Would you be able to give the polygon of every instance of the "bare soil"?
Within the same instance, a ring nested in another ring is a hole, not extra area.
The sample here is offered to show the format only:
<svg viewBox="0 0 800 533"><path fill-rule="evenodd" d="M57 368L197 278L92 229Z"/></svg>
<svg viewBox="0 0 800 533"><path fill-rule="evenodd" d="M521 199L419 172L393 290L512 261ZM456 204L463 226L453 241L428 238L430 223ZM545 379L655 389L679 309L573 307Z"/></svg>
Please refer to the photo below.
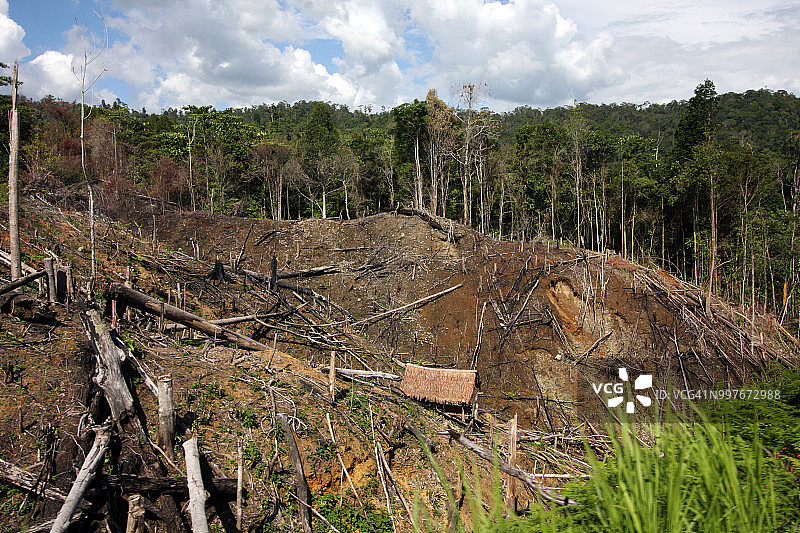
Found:
<svg viewBox="0 0 800 533"><path fill-rule="evenodd" d="M601 431L609 415L588 383L617 380L618 367L627 367L632 374L652 373L658 386L740 384L772 362L794 365L798 354L764 316L752 325L742 312L714 299L711 316L705 315L703 292L657 268L636 264L616 255L594 253L542 241L526 243L499 241L444 219L439 230L421 217L387 213L357 220L270 221L197 213L164 212L154 205L139 205L124 218L99 220L97 299L110 282L129 279L136 289L210 320L294 308L287 316L231 326L271 347L256 353L224 345L141 314L119 318L118 332L152 376L172 374L180 428L201 436L201 448L226 477L236 477L237 444L244 445L247 493L244 523L293 530L297 504L291 497L292 473L276 412L289 413L298 437L309 485L316 496L350 492L337 456L338 452L363 502L386 510L386 494L376 473L374 447L378 441L407 500L417 497L433 512L430 520L446 523L446 495L417 440L400 426L405 419L437 444L434 456L449 484L458 488L459 468L476 460L442 434L450 424L490 448L494 439L505 454L507 421L517 414L526 440L519 464L522 469L577 474L585 471L579 434ZM41 324L0 314L0 457L39 476L42 482L68 491L92 438L82 427L99 392L91 380L95 366L75 305L52 304L57 320ZM469 424L457 409L406 399L393 381L362 383L338 379L336 403L325 400L328 376L318 370L329 363L331 351L337 351L337 366L402 374L403 362L479 371L478 419ZM72 265L78 287L83 287L90 273L87 214L65 211L33 198L24 203L24 261L38 268L46 254ZM41 500L0 484L0 531L18 531L53 517L61 504ZM126 508L96 489L89 497L93 506L80 524L85 530L124 529ZM236 273L243 269L269 276L273 257L279 274L332 265L334 274L284 280L297 286L272 292L254 278ZM129 377L151 436L155 435L158 405L140 379ZM373 321L367 319L460 284L460 288L426 304ZM139 466L123 447L106 466L107 472L137 472ZM223 505L210 507L213 527L231 531L231 511ZM398 500L390 497L398 529L411 530L410 520ZM217 261L226 266L224 280L207 279ZM519 491L522 507L534 500L531 492ZM491 480L491 465L480 464L482 475ZM336 438L334 445L326 419L330 417ZM0 286L8 279L7 270L0 270ZM562 439L534 441L557 433ZM352 491L344 499L356 505Z"/></svg>

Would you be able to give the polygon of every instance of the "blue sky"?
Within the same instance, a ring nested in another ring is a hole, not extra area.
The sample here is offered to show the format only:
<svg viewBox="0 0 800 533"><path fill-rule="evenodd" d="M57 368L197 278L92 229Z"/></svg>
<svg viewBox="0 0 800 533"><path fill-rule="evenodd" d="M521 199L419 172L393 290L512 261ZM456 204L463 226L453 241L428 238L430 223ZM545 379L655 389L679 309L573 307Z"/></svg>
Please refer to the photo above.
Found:
<svg viewBox="0 0 800 533"><path fill-rule="evenodd" d="M486 83L485 105L501 111L519 106L550 107L573 102L661 102L691 97L694 86L710 77L721 92L766 88L799 94L800 5L773 0L639 0L607 0L591 2L584 0L326 0L0 0L0 61L9 63L19 58L23 93L34 99L49 94L68 100L79 99L81 88L72 71L80 69L84 50L102 50L103 22L108 30L108 50L88 67L89 78L107 68L93 88L95 101L120 99L134 108L153 111L186 105L246 106L279 101L319 100L378 109L425 96L430 87L451 104L457 104L457 88L467 82Z"/></svg>

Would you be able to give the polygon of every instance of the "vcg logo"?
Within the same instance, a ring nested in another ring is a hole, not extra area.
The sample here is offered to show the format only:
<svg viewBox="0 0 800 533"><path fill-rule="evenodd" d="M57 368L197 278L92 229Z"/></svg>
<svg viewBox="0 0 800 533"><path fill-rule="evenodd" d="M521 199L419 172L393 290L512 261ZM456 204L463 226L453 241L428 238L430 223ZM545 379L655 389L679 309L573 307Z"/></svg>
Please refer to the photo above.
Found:
<svg viewBox="0 0 800 533"><path fill-rule="evenodd" d="M625 399L625 384L629 382L629 376L626 368L619 368L619 377L621 381L616 383L608 383L592 384L593 391L599 395L601 391L606 395L607 399L606 403L609 408L615 408L622 404ZM646 374L637 377L633 384L633 391L641 391L652 388L652 375ZM643 407L649 407L653 400L648 396L641 394L635 394L635 398ZM635 403L631 397L626 403L626 413L635 413Z"/></svg>

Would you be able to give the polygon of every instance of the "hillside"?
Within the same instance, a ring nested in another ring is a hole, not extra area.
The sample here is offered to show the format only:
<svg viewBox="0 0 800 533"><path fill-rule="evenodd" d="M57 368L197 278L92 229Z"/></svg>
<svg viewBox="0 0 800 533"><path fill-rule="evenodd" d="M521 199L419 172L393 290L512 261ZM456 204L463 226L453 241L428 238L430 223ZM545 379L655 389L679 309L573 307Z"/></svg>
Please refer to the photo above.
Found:
<svg viewBox="0 0 800 533"><path fill-rule="evenodd" d="M405 209L352 220L275 221L163 210L163 204L130 202L126 218L98 221L98 274L95 296L105 312L103 323L112 325L111 284L129 281L134 289L162 301L161 315L117 308L115 337L123 351L132 350L122 365L133 406L110 430L113 442L102 473L78 510L81 531L123 530L134 492L144 497L148 529L165 522L169 530L189 527L185 490L133 488L131 479L185 476L183 441L198 436L207 480L218 479L208 506L212 527L234 531L237 448L241 444L246 494L242 526L253 531L298 530L302 514L293 491L294 475L283 417L296 437L314 509L346 530L411 531L413 516L441 525L470 517L458 473L465 465L476 464L474 483L493 480L492 466L463 446L472 443L490 451L494 440L503 459L508 456L509 421L516 415L520 425L517 466L527 473L551 475L544 486L518 484L515 494L519 509L559 492L562 480L588 472L581 435L591 435L595 449L604 450L607 410L588 384L616 380L619 367L654 375L654 388L736 388L758 377L772 363L795 367L799 350L773 317L742 311L714 297L707 307L703 291L657 268L635 264L613 254L600 254L544 242L500 241L444 219ZM36 197L23 204L23 260L37 269L46 255L71 266L77 297L70 303L26 307L11 300L0 313L3 383L0 387L0 459L26 470L36 482L35 494L54 489L67 493L99 427L111 411L93 378L96 362L81 319L92 314L78 294L90 275L87 214L58 208ZM444 395L455 369L476 369L480 388L474 417L471 405L451 406L407 397L409 382L396 381L411 363L440 370L443 384L417 383L419 394ZM17 531L53 518L61 505L57 493L41 498L4 484L0 497L1 531ZM174 454L150 446L143 434L156 441L158 405L146 382L172 377L177 432ZM163 318L168 303L208 320L242 317L216 339L179 326ZM250 351L230 342L244 336L265 347ZM328 370L333 351L338 372L332 398ZM346 370L382 372L381 377L346 374ZM427 512L413 512L417 499ZM137 375L134 359L145 371ZM429 457L421 442L434 449Z"/></svg>

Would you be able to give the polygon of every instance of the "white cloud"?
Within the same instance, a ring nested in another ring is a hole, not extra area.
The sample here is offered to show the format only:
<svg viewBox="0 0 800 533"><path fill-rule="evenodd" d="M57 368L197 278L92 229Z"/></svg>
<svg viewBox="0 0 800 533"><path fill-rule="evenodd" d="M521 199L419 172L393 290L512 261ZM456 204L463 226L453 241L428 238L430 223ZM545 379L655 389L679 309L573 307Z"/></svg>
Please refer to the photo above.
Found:
<svg viewBox="0 0 800 533"><path fill-rule="evenodd" d="M557 105L585 96L592 87L608 85L620 75L620 71L607 63L606 54L613 42L613 37L608 31L589 41L580 38L575 23L562 16L557 6L551 2L534 0L518 0L507 3L474 0L458 1L419 0L411 9L412 16L424 30L433 47L431 84L437 87L441 94L447 94L448 85L471 81L488 83L497 101L493 107L505 108L534 101L541 105Z"/></svg>
<svg viewBox="0 0 800 533"><path fill-rule="evenodd" d="M487 83L495 100L484 102L499 111L520 105L553 106L573 101L661 101L691 96L692 87L709 76L721 91L767 86L799 92L800 82L795 71L800 7L775 0L658 0L585 2L580 0L104 0L109 8L107 20L112 36L107 73L99 83L125 83L132 107L159 108L189 104L225 103L236 107L282 100L327 100L352 106L366 104L389 105L424 97L428 87L435 87L443 98L453 101L451 88L466 82ZM58 66L81 54L81 44L73 27L64 48L43 53L25 66L30 77L23 89L27 93L52 93L65 98L76 98L76 84ZM0 60L29 52L23 43L24 30L8 17L8 0L0 0Z"/></svg>
<svg viewBox="0 0 800 533"><path fill-rule="evenodd" d="M73 54L66 54L56 51L46 51L27 63L21 69L21 75L24 74L25 83L23 87L27 95L39 98L46 95L52 95L69 100L79 98L80 92L79 85L71 69L71 65L74 58Z"/></svg>
<svg viewBox="0 0 800 533"><path fill-rule="evenodd" d="M631 9L628 16L614 20L613 13L594 23L614 32L618 37L611 49L613 60L627 75L618 83L596 88L589 94L591 101L618 102L663 102L691 97L694 87L706 78L713 80L719 92L740 91L762 88L781 89L800 94L800 82L795 66L799 43L796 28L800 21L800 4L785 6L771 0L757 3L738 0L722 2L715 0L690 9L684 4L664 4L658 9L651 5L633 7L625 3Z"/></svg>
<svg viewBox="0 0 800 533"><path fill-rule="evenodd" d="M8 0L0 0L0 61L4 62L9 64L28 55L30 51L23 43L25 32L23 28L8 16L9 8Z"/></svg>

